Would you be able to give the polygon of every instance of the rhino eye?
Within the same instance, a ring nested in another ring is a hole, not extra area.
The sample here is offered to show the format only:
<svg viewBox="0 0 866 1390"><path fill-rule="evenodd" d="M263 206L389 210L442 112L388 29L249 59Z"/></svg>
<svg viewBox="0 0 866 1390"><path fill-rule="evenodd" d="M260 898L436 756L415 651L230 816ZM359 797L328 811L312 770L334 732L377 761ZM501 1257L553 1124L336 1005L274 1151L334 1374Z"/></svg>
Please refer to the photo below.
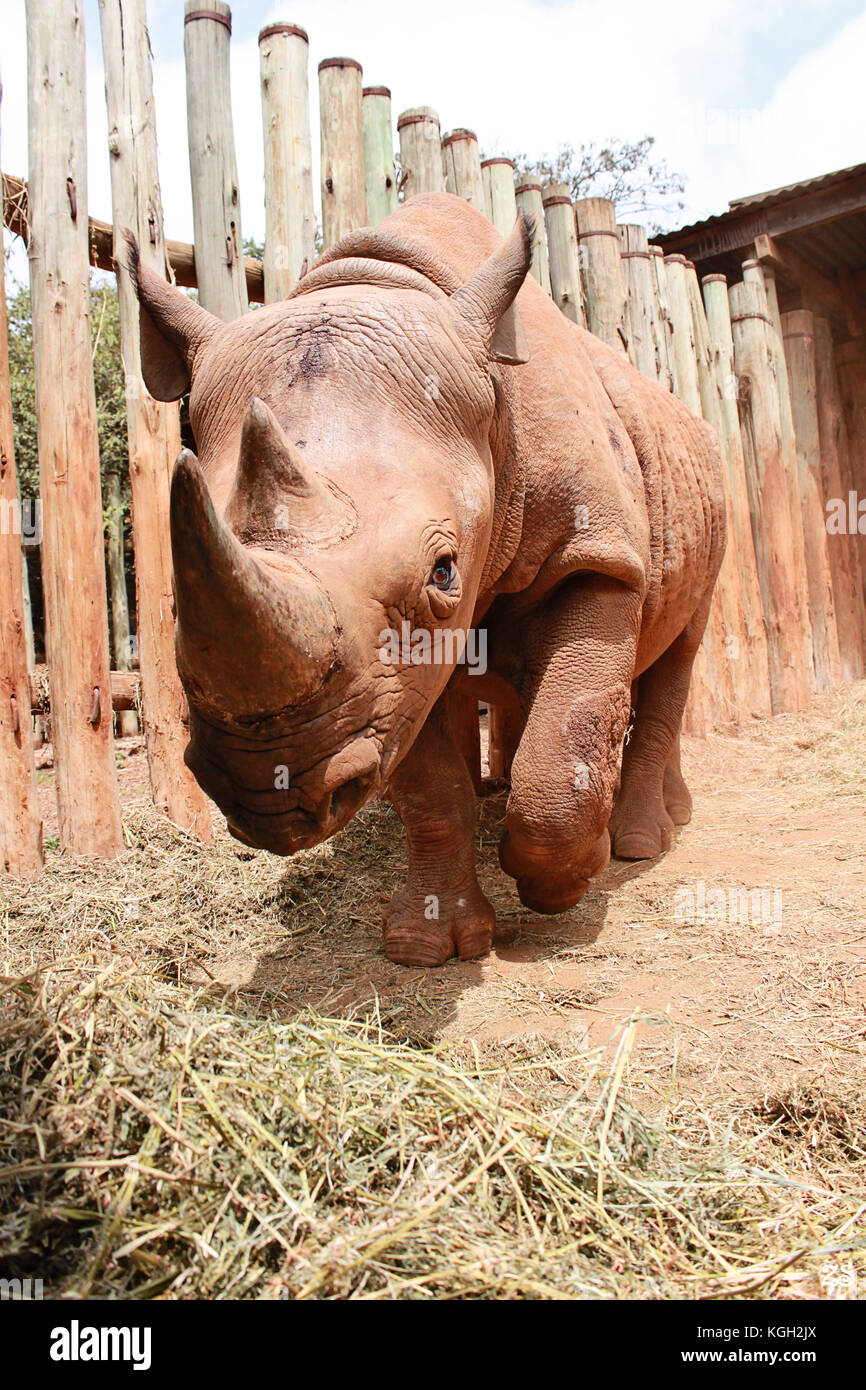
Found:
<svg viewBox="0 0 866 1390"><path fill-rule="evenodd" d="M441 556L436 561L432 570L430 581L434 586L442 590L447 590L453 583L455 576L455 571L452 559L447 556Z"/></svg>

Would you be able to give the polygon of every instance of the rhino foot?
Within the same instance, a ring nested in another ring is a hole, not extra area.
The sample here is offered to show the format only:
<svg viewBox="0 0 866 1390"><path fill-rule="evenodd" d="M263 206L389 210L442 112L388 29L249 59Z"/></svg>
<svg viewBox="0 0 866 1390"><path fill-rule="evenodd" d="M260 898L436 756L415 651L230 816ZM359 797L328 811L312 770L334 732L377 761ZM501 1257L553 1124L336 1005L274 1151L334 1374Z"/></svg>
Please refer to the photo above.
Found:
<svg viewBox="0 0 866 1390"><path fill-rule="evenodd" d="M617 858L635 860L655 858L672 847L676 830L676 824L660 797L657 802L649 804L645 801L633 807L626 802L619 803L615 806L610 825L610 831L614 854Z"/></svg>
<svg viewBox="0 0 866 1390"><path fill-rule="evenodd" d="M384 949L389 961L406 966L436 967L456 955L461 959L475 959L491 950L496 921L494 909L478 886L461 893L450 893L446 896L432 894L422 895L408 887L395 893L383 911Z"/></svg>
<svg viewBox="0 0 866 1390"><path fill-rule="evenodd" d="M680 826L688 824L691 818L692 808L692 800L691 795L679 769L669 763L664 773L663 796L666 810L676 826Z"/></svg>
<svg viewBox="0 0 866 1390"><path fill-rule="evenodd" d="M610 858L610 840L606 829L597 839L590 850L576 862L564 865L562 854L552 854L538 846L531 846L526 842L521 843L509 833L504 836L500 846L500 862L506 873L515 878L519 898L523 905L535 912L550 915L564 912L581 900L589 885L590 880L602 871Z"/></svg>

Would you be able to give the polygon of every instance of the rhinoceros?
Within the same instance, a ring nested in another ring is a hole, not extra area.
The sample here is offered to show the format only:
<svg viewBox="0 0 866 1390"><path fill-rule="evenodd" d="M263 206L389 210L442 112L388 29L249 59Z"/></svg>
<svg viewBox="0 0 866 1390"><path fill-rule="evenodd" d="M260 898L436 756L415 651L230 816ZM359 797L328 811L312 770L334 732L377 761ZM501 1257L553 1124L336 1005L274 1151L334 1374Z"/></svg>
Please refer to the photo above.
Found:
<svg viewBox="0 0 866 1390"><path fill-rule="evenodd" d="M470 697L502 708L514 745L500 862L528 909L559 914L577 902L611 857L652 858L671 846L674 827L689 820L691 801L679 767L679 733L695 652L701 640L725 542L725 506L718 446L708 426L606 344L569 320L530 276L531 226L522 214L506 240L466 201L444 193L412 198L376 227L349 233L304 274L290 297L224 324L141 264L130 241L130 264L139 291L143 380L155 398L174 401L190 389L189 415L199 457L183 450L173 472L170 512L178 669L189 703L188 765L241 842L285 856L327 839L376 796L392 800L408 837L408 881L384 909L384 949L391 961L419 967L480 956L491 948L496 917L477 880L474 859L475 794L451 716ZM467 635L483 639L484 661L466 661Z"/></svg>

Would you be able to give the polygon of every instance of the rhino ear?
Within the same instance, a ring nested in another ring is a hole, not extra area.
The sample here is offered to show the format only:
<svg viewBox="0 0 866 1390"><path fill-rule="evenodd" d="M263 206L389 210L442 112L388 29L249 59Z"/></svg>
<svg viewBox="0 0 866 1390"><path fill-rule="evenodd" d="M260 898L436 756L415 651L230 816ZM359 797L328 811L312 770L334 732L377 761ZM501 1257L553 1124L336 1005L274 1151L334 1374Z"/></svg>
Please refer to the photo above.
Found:
<svg viewBox="0 0 866 1390"><path fill-rule="evenodd" d="M505 242L452 297L451 302L480 337L486 354L494 360L513 365L525 363L529 358L528 344L514 300L529 270L532 251L532 219L521 210L511 234Z"/></svg>
<svg viewBox="0 0 866 1390"><path fill-rule="evenodd" d="M141 262L138 245L131 231L123 229L127 252L127 267L137 291L140 309L140 341L142 374L148 390L156 400L176 401L190 389L190 376L194 357L219 328L221 321Z"/></svg>

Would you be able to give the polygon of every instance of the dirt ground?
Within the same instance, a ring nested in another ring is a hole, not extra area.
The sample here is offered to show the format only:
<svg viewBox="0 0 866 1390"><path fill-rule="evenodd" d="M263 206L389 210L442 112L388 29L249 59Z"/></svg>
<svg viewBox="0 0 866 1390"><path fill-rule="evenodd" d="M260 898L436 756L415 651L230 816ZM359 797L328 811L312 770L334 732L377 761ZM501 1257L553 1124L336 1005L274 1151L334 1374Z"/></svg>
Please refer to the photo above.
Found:
<svg viewBox="0 0 866 1390"><path fill-rule="evenodd" d="M39 755L47 866L36 882L0 884L0 1038L8 1115L0 1139L20 1186L0 1217L16 1259L39 1260L59 1288L111 1296L309 1296L524 1296L849 1298L866 1288L864 1068L866 1049L866 854L866 682L817 696L808 715L757 722L738 736L684 741L684 766L695 800L695 816L668 855L642 864L613 861L576 908L556 919L523 910L496 857L507 790L488 782L477 829L480 878L499 915L495 948L485 959L426 970L394 966L381 954L380 904L405 878L403 829L388 804L371 805L332 841L286 862L238 845L215 817L215 843L203 846L153 810L140 739L117 746L125 852L108 863L60 853L49 750ZM264 1144L296 1199L276 1203L257 1150ZM127 1201L124 1168L135 1155L140 1185L120 1229L105 1216ZM505 1120L523 1178L499 1159ZM191 1152L210 1205L187 1196ZM298 1130L291 1098L298 1086L313 1117ZM233 1121L213 1127L213 1087ZM415 1124L406 1167L391 1162ZM238 1244L239 1200L252 1223ZM333 1177L310 1194L308 1172ZM571 1173L567 1213L559 1189ZM302 1239L293 1212L306 1211ZM455 1194L442 1210L443 1183Z"/></svg>
<svg viewBox="0 0 866 1390"><path fill-rule="evenodd" d="M494 1049L534 1035L602 1057L616 1047L634 1017L629 1082L645 1104L669 1096L671 1082L695 1100L776 1093L803 1079L828 1086L862 1075L866 1043L866 845L866 682L818 696L809 714L762 721L738 736L684 741L684 768L694 796L695 814L669 854L646 864L613 861L579 905L559 918L542 918L522 908L496 857L507 792L491 784L480 806L479 849L481 883L499 913L495 948L488 958L431 971L393 966L380 952L379 901L401 882L406 860L401 828L390 806L372 806L333 841L288 864L241 848L221 830L210 853L220 904L174 934L170 952L177 975L291 1014L308 1005L333 1016L359 1014L375 1003L387 1028L411 1041L443 1040ZM139 742L127 740L117 750L123 801L127 813L147 798L147 764ZM39 772L47 837L56 834L52 773ZM150 890L136 868L125 913L139 914Z"/></svg>

